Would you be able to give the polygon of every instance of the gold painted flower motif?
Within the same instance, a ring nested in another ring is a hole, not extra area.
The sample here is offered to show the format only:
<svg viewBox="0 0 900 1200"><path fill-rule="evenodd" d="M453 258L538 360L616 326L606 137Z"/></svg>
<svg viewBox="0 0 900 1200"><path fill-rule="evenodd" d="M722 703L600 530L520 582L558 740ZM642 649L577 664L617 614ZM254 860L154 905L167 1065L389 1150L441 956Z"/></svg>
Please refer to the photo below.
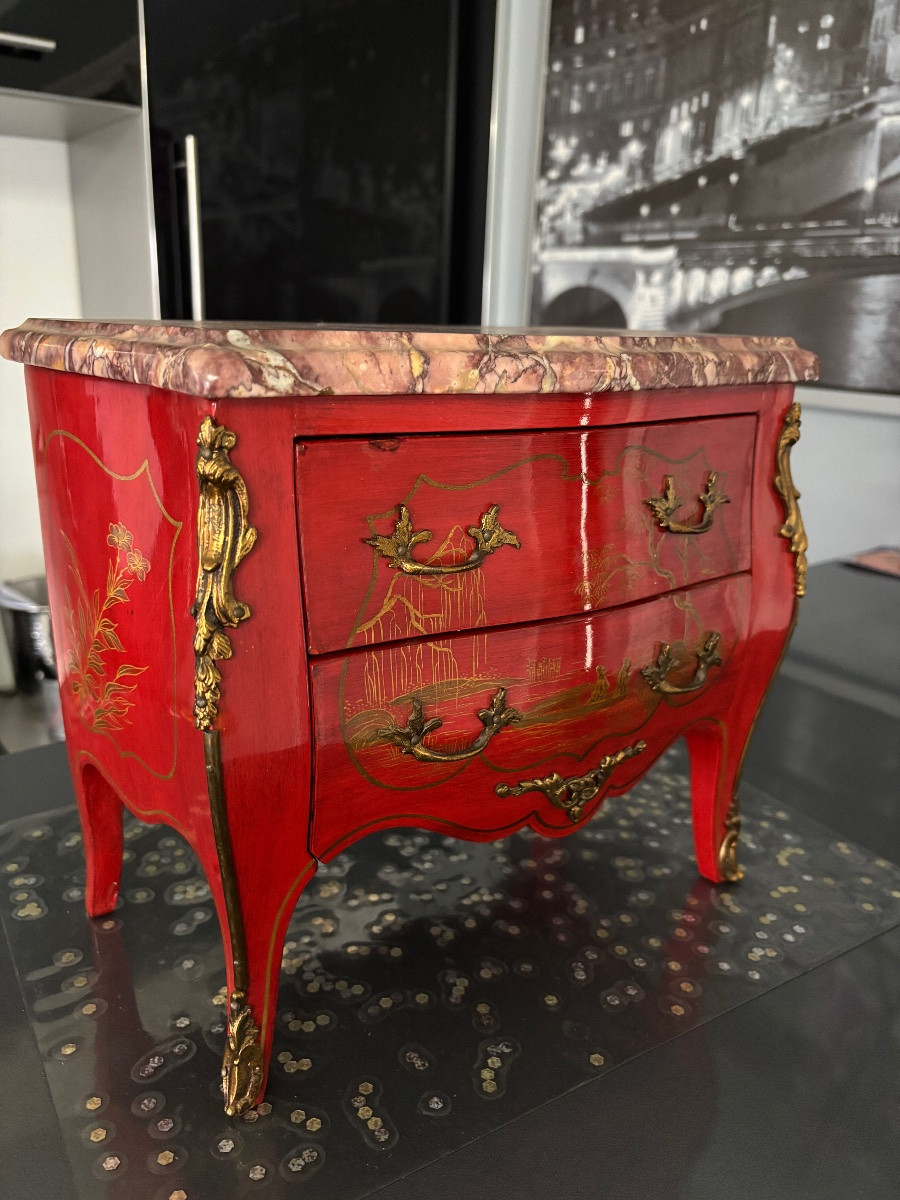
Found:
<svg viewBox="0 0 900 1200"><path fill-rule="evenodd" d="M130 550L133 544L133 536L123 524L110 524L110 530L107 540L108 544L119 549Z"/></svg>
<svg viewBox="0 0 900 1200"><path fill-rule="evenodd" d="M140 550L136 549L128 552L126 558L128 570L140 580L143 581L147 573L150 569L150 564L148 560L144 558Z"/></svg>
<svg viewBox="0 0 900 1200"><path fill-rule="evenodd" d="M67 657L68 683L76 711L81 719L95 732L108 733L130 724L129 711L133 706L134 679L148 668L121 662L113 674L108 655L126 653L117 631L117 623L107 614L114 606L128 601L130 589L134 583L145 579L151 564L134 545L133 534L122 524L111 522L106 542L117 551L108 568L105 594L102 598L98 588L89 593L82 579L74 549L70 541L63 534L70 560L69 569L75 588L75 599L67 587L66 621L69 649Z"/></svg>

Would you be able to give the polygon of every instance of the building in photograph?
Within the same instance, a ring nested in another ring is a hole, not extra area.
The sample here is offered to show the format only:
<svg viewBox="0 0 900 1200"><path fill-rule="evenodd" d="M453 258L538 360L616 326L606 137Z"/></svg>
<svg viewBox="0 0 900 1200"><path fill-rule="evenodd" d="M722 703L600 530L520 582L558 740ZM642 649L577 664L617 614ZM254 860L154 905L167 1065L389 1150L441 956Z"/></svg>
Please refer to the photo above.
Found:
<svg viewBox="0 0 900 1200"><path fill-rule="evenodd" d="M535 317L548 322L691 328L741 327L752 333L767 315L747 308L765 299L781 333L793 331L779 298L793 292L791 312L809 307L811 320L822 305L822 286L846 293L850 326L854 309L886 304L900 316L900 0L557 0L552 10L545 107L542 172L538 187ZM801 336L822 353L826 339L812 320ZM826 378L834 372L826 354Z"/></svg>

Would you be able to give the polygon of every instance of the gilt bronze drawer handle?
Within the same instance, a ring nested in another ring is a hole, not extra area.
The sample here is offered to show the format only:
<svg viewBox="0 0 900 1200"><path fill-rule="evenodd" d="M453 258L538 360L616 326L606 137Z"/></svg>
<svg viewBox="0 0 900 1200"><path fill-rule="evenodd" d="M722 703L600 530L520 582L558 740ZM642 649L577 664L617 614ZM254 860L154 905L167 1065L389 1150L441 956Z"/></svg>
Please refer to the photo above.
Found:
<svg viewBox="0 0 900 1200"><path fill-rule="evenodd" d="M420 761L440 763L458 762L477 756L487 745L491 738L506 726L521 719L521 713L506 705L506 689L502 687L493 695L489 708L481 710L477 714L484 727L481 732L467 748L454 752L443 752L431 749L423 744L424 737L444 724L440 718L425 720L422 702L418 699L413 700L412 712L405 727L393 726L378 731L379 736L399 747L403 753L410 754Z"/></svg>
<svg viewBox="0 0 900 1200"><path fill-rule="evenodd" d="M522 781L515 785L498 784L494 790L499 797L518 796L533 791L541 791L553 805L566 813L573 824L581 820L586 807L603 788L612 772L619 764L644 752L646 744L643 740L626 747L615 754L605 756L595 769L580 777L563 778L556 772L546 777Z"/></svg>
<svg viewBox="0 0 900 1200"><path fill-rule="evenodd" d="M415 545L430 541L434 534L429 530L414 531L409 510L401 503L398 507L398 517L393 534L387 537L379 535L364 540L366 544L373 546L381 555L389 559L389 566L410 575L447 575L465 572L478 568L487 557L496 550L507 545L520 549L521 545L516 535L503 529L498 520L499 505L492 505L481 518L479 526L468 527L467 532L476 545L468 558L463 562L447 565L422 563L412 558L412 550Z"/></svg>
<svg viewBox="0 0 900 1200"><path fill-rule="evenodd" d="M712 526L716 509L723 504L730 502L729 497L722 492L718 491L716 485L717 473L711 470L704 490L697 495L703 509L703 516L697 524L693 525L684 524L672 519L674 513L683 503L682 498L676 495L673 475L666 475L664 483L664 494L660 497L651 497L646 502L654 511L658 524L669 532L683 534L701 534L708 531Z"/></svg>
<svg viewBox="0 0 900 1200"><path fill-rule="evenodd" d="M702 688L706 681L709 667L722 665L722 659L718 651L721 635L713 630L707 637L701 649L697 651L697 668L693 678L689 683L680 685L671 683L666 676L682 662L673 654L670 644L662 644L655 664L642 669L641 674L653 690L664 694L677 695L693 692Z"/></svg>

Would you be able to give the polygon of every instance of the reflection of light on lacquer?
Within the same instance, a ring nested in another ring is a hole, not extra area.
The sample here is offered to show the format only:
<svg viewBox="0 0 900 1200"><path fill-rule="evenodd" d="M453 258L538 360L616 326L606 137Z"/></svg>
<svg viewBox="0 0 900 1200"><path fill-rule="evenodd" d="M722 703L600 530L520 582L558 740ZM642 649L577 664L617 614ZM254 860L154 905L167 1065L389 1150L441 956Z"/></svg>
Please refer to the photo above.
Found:
<svg viewBox="0 0 900 1200"><path fill-rule="evenodd" d="M587 527L588 503L589 494L588 483L587 433L583 433L580 438L581 499L580 518L580 543L582 562L582 578L586 585L588 580L588 550ZM586 625L585 656L585 670L590 671L592 662L592 653L593 631L591 624ZM584 609L590 609L590 589L585 587ZM589 398L585 403L590 404Z"/></svg>

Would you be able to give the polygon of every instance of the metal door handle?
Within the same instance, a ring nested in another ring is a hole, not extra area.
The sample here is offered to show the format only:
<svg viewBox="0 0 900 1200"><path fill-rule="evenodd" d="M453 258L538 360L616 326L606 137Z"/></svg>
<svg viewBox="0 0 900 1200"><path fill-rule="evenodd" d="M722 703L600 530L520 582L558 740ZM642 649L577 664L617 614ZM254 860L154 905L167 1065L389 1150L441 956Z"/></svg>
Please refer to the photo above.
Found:
<svg viewBox="0 0 900 1200"><path fill-rule="evenodd" d="M402 728L396 725L378 731L381 738L399 747L402 753L411 755L420 761L442 763L463 761L477 756L495 735L508 725L521 719L521 714L506 704L506 688L500 687L491 699L490 706L477 714L483 726L481 733L463 750L444 752L432 749L424 744L423 738L443 724L440 718L425 719L423 704L417 697L412 700L413 709L406 726Z"/></svg>
<svg viewBox="0 0 900 1200"><path fill-rule="evenodd" d="M696 691L703 687L707 680L708 671L711 666L721 666L723 661L719 652L721 634L712 630L707 636L701 647L696 651L697 665L695 673L691 681L680 685L669 682L668 675L681 664L668 643L662 644L655 664L643 668L640 673L654 691L670 695L679 695Z"/></svg>
<svg viewBox="0 0 900 1200"><path fill-rule="evenodd" d="M58 43L53 39L39 37L9 32L0 31L0 47L18 50L31 51L41 53L51 53L55 51Z"/></svg>
<svg viewBox="0 0 900 1200"><path fill-rule="evenodd" d="M199 176L199 161L196 135L188 134L184 140L184 162L186 186L191 312L191 316L194 321L203 321L205 316L205 298L204 291L201 204Z"/></svg>
<svg viewBox="0 0 900 1200"><path fill-rule="evenodd" d="M674 513L682 504L682 500L675 492L674 477L670 475L665 476L663 496L648 498L645 502L653 509L658 523L662 528L674 533L683 534L701 534L712 528L715 512L720 505L730 502L728 496L718 490L716 484L717 472L710 471L705 489L698 496L703 512L702 518L696 523L691 525L674 520Z"/></svg>
<svg viewBox="0 0 900 1200"><path fill-rule="evenodd" d="M403 503L397 506L398 516L393 535L387 537L378 535L362 540L390 560L389 565L409 575L430 576L458 574L478 568L491 553L507 544L519 550L521 546L517 536L500 525L498 517L499 505L491 505L486 513L482 515L479 527L468 527L467 532L475 545L469 557L462 562L447 565L423 563L412 557L412 549L418 543L431 541L433 535L431 530L414 531L410 512Z"/></svg>

